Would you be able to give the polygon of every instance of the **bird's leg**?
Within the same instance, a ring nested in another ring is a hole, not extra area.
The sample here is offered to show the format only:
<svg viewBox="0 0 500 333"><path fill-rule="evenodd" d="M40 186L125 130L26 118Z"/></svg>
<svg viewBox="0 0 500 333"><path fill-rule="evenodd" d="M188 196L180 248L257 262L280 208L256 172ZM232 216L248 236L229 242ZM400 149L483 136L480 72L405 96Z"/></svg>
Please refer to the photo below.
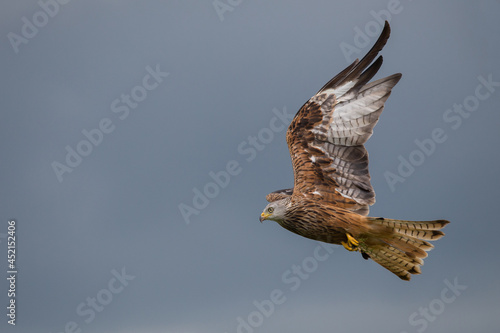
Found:
<svg viewBox="0 0 500 333"><path fill-rule="evenodd" d="M347 242L341 242L341 243L347 250L352 251L358 251L358 249L359 241L354 238L353 236L348 233L346 233L347 238Z"/></svg>

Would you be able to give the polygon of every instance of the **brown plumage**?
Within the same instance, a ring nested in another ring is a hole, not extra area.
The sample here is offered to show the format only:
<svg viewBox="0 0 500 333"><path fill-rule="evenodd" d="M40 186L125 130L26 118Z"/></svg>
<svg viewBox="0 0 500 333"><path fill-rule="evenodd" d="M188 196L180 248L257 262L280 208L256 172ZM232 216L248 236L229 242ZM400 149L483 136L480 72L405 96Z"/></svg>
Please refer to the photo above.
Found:
<svg viewBox="0 0 500 333"><path fill-rule="evenodd" d="M383 31L373 47L361 61L355 61L326 84L297 112L288 129L286 137L294 171L294 188L276 191L267 195L266 199L270 202L261 215L261 221L266 219L275 221L288 230L305 237L324 242L343 245L348 250L361 252L365 259L372 259L404 280L410 280L411 274L418 274L428 251L434 247L428 242L441 238L444 234L440 230L449 222L444 220L428 221L407 221L368 217L369 206L375 203L375 193L371 185L368 167L368 154L363 144L369 139L392 89L401 78L401 74L395 74L369 83L382 64L382 56L375 59L386 43L390 33L390 27L386 21Z"/></svg>

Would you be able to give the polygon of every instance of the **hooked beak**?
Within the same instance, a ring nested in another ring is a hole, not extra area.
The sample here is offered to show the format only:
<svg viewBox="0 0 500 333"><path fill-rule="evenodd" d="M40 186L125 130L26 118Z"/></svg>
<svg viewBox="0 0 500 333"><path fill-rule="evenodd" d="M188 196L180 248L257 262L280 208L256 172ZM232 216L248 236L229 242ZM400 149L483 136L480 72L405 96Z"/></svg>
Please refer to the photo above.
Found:
<svg viewBox="0 0 500 333"><path fill-rule="evenodd" d="M260 217L260 219L259 219L261 223L265 220L271 215L269 214L268 214L264 212L263 212Z"/></svg>

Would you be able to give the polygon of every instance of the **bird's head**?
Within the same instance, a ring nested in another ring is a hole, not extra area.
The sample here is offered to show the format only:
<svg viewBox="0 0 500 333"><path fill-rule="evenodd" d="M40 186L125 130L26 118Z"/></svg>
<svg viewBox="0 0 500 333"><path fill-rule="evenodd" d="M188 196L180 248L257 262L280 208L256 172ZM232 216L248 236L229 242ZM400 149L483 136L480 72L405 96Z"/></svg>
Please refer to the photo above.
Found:
<svg viewBox="0 0 500 333"><path fill-rule="evenodd" d="M266 206L262 213L261 212L260 221L262 222L265 220L272 220L278 222L282 221L284 219L287 206L289 199L281 199L283 200L278 200L270 203Z"/></svg>

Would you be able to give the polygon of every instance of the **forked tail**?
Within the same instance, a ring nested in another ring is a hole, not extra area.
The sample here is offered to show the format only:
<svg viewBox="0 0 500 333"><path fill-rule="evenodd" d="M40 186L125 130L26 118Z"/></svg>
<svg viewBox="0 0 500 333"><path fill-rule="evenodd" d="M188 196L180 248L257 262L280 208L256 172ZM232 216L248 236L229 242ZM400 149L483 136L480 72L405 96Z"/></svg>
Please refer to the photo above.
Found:
<svg viewBox="0 0 500 333"><path fill-rule="evenodd" d="M420 266L423 265L423 258L427 258L427 251L431 250L434 246L427 241L439 240L445 234L440 230L450 222L445 220L425 221L409 221L367 217L369 223L375 232L368 237L360 244L360 248L365 258L369 257L404 280L410 280L412 274L421 274Z"/></svg>

